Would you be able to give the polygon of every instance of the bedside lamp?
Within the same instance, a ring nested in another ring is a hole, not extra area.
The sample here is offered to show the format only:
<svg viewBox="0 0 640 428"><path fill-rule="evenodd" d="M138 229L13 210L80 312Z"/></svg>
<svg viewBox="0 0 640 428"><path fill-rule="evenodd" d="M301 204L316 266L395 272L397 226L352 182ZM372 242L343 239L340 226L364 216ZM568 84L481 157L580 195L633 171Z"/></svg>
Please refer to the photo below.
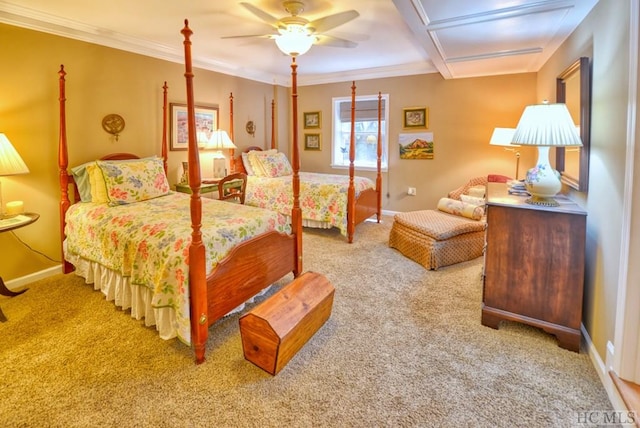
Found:
<svg viewBox="0 0 640 428"><path fill-rule="evenodd" d="M23 174L29 173L29 170L26 165L9 140L3 133L0 133L0 176L5 176ZM4 217L4 206L2 196L1 179L0 181L0 218Z"/></svg>
<svg viewBox="0 0 640 428"><path fill-rule="evenodd" d="M512 140L513 143L521 145L532 145L538 147L538 159L536 165L526 173L525 187L532 196L526 202L534 205L553 206L559 206L554 197L561 189L561 184L558 172L551 167L548 156L550 147L559 147L582 146L581 140L565 103L531 105L526 107L519 122Z"/></svg>
<svg viewBox="0 0 640 428"><path fill-rule="evenodd" d="M519 170L520 152L515 148L520 146L519 145L511 144L515 131L515 128L495 128L492 134L489 145L503 146L506 151L510 151L515 152L516 162L515 179L518 180Z"/></svg>
<svg viewBox="0 0 640 428"><path fill-rule="evenodd" d="M229 137L226 131L222 130L215 130L212 134L206 147L208 149L216 150L213 155L213 172L214 178L223 178L226 174L226 158L222 152L222 150L231 149L235 149L237 148Z"/></svg>

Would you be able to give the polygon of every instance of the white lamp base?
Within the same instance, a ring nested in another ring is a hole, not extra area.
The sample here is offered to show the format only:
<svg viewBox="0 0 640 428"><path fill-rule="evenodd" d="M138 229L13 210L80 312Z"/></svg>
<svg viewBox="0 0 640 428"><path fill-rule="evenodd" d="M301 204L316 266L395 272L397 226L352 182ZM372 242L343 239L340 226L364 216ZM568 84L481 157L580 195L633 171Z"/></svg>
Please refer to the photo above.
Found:
<svg viewBox="0 0 640 428"><path fill-rule="evenodd" d="M525 187L532 197L525 201L530 204L546 206L559 206L558 202L553 198L561 190L561 184L558 172L551 167L548 157L550 146L538 146L538 160L536 166L528 170L525 179Z"/></svg>
<svg viewBox="0 0 640 428"><path fill-rule="evenodd" d="M221 152L216 152L218 153L214 153L213 162L213 175L215 179L219 179L226 176L226 159Z"/></svg>

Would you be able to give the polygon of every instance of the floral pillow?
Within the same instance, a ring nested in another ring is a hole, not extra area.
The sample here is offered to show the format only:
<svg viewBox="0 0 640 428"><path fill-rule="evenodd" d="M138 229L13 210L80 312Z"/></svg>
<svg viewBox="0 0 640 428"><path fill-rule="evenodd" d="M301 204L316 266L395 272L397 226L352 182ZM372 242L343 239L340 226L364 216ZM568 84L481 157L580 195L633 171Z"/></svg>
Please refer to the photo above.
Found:
<svg viewBox="0 0 640 428"><path fill-rule="evenodd" d="M448 213L468 218L474 220L481 220L484 213L483 208L478 206L466 203L459 200L452 199L448 198L441 198L439 201L437 206L438 210Z"/></svg>
<svg viewBox="0 0 640 428"><path fill-rule="evenodd" d="M272 178L276 177L292 175L293 171L291 166L287 158L284 153L276 153L276 154L265 156L259 158L262 168L263 176Z"/></svg>
<svg viewBox="0 0 640 428"><path fill-rule="evenodd" d="M120 162L104 161L98 161L98 165L102 171L105 183L109 205L113 206L127 204L146 200L161 196L169 193L170 189L163 166L163 161L159 158L147 158L149 159Z"/></svg>

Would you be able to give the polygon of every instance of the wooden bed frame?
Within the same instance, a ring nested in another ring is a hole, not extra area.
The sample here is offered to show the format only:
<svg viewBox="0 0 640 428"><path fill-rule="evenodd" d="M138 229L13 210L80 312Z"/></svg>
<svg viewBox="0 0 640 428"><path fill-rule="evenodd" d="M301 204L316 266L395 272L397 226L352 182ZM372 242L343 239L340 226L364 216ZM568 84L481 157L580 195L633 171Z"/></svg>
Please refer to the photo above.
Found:
<svg viewBox="0 0 640 428"><path fill-rule="evenodd" d="M302 239L301 210L299 204L299 151L297 140L294 140L292 167L294 171L293 183L294 205L292 212L292 235L271 231L244 242L233 249L228 256L219 263L210 275L206 277L205 254L201 231L202 205L200 192L201 180L196 132L190 36L193 34L186 19L181 33L184 37L185 71L188 119L188 142L189 184L192 191L190 202L192 240L189 250L189 280L192 344L197 364L205 362L205 347L208 336L208 327L265 288L292 272L295 277L302 273ZM62 242L65 238L64 228L66 212L71 204L68 190L74 179L68 172L68 154L66 133L65 92L65 66L61 66L59 73L60 99L59 171L61 192L60 213L60 226ZM165 81L164 87L162 154L166 170L167 148L167 86ZM294 59L292 66L293 87L294 135L297 134L296 124L297 108L296 67ZM63 268L65 274L75 270L73 266L65 260ZM116 154L117 159L136 157L129 154ZM76 188L74 202L78 201Z"/></svg>
<svg viewBox="0 0 640 428"><path fill-rule="evenodd" d="M349 184L347 196L347 234L348 242L352 244L356 226L375 214L378 224L381 219L382 185L381 162L382 156L382 144L377 144L377 171L375 185L375 189L368 189L361 192L356 199L354 182L355 172L355 118L356 86L354 80L351 87L351 129L349 155ZM275 138L275 101L271 102L271 149L277 149ZM241 156L234 157L231 151L232 161L231 166L232 172L246 172ZM378 141L382 140L381 130L382 110L382 96L379 92L378 99ZM234 127L233 116L233 94L230 94L230 132L232 140ZM263 149L257 146L250 146L244 152ZM297 133L294 133L294 146L297 150ZM297 114L293 117L294 127L297 128Z"/></svg>

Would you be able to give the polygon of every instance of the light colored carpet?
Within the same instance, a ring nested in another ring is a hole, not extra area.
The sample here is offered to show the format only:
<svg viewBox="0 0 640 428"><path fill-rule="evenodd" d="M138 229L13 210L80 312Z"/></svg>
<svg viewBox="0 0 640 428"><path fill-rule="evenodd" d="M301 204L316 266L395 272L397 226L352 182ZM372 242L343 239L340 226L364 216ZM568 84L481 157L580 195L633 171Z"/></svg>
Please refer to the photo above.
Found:
<svg viewBox="0 0 640 428"><path fill-rule="evenodd" d="M504 323L498 331L480 325L482 258L430 272L386 246L392 219L385 218L383 224L367 223L358 226L355 243L350 245L336 231L304 230L305 269L325 274L336 288L332 317L275 378L244 359L236 314L211 327L206 364L195 366L191 350L177 341L162 341L155 332L119 309L73 274L35 282L24 295L0 301L9 322L0 324L0 426L7 427L357 427L429 427L433 426L506 427L565 427L578 425L578 411L611 410L611 405L588 356L559 349L555 338L537 329L513 323Z"/></svg>

